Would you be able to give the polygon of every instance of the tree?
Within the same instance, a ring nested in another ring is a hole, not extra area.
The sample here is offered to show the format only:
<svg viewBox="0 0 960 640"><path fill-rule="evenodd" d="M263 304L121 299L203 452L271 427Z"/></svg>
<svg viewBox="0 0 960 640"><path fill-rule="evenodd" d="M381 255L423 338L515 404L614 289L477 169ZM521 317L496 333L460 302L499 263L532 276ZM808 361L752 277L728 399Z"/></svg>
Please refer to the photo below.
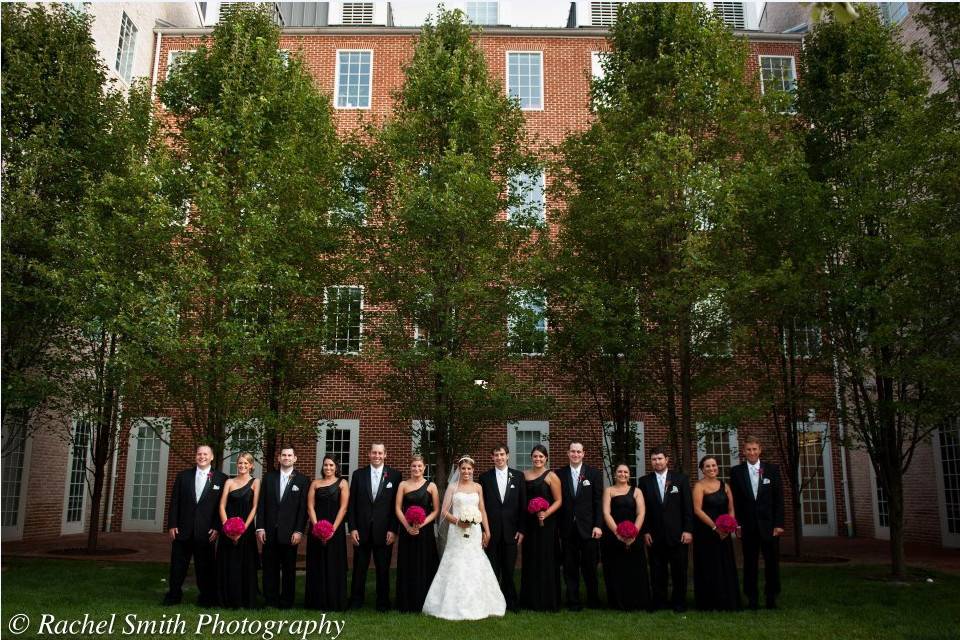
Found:
<svg viewBox="0 0 960 640"><path fill-rule="evenodd" d="M67 305L63 279L69 272L70 256L59 253L57 246L63 223L75 214L91 186L101 178L112 155L104 152L105 138L100 133L109 127L103 86L107 79L89 30L89 17L60 6L51 7L5 4L2 8L3 29L2 48L2 191L3 195L2 248L3 287L2 292L2 421L6 444L26 436L34 415L58 394L59 381L68 376L73 366L64 356L72 311Z"/></svg>
<svg viewBox="0 0 960 640"><path fill-rule="evenodd" d="M560 192L569 202L568 212L559 216L559 237L570 249L559 248L554 257L563 286L563 302L552 307L558 347L564 347L568 368L584 388L596 388L601 420L614 422L615 454L630 457L628 421L640 398L667 424L676 465L691 469L695 442L694 401L720 382L720 375L730 364L728 313L724 310L724 284L709 259L710 231L729 201L726 177L737 171L745 148L741 142L746 115L755 109L752 91L744 76L746 50L717 17L699 5L630 3L622 6L610 35L611 52L603 60L604 75L592 88L597 120L586 133L569 141L562 150L568 170L562 177ZM575 363L582 356L590 363L579 371Z"/></svg>
<svg viewBox="0 0 960 640"><path fill-rule="evenodd" d="M960 101L960 6L956 3L924 3L915 15L915 19L928 33L930 37L923 45L923 51L933 68L939 73L945 84L944 96L956 106Z"/></svg>
<svg viewBox="0 0 960 640"><path fill-rule="evenodd" d="M321 94L297 57L285 58L279 51L279 29L262 9L238 5L214 28L210 43L181 59L158 93L170 117L167 131L178 165L165 179L188 216L176 244L175 262L162 321L166 329L152 348L153 374L165 402L179 409L195 440L211 444L218 464L226 447L251 446L264 441L267 460L300 424L300 399L307 386L339 363L324 351L324 288L340 281L340 253L348 237L345 228L331 212L342 206L342 149L333 127L328 96Z"/></svg>
<svg viewBox="0 0 960 640"><path fill-rule="evenodd" d="M483 428L536 409L536 394L527 394L513 374L506 332L508 315L525 319L514 328L515 346L535 337L536 314L521 314L523 296L510 293L523 291L532 280L523 267L536 226L533 211L525 209L522 189L507 187L512 178L537 169L527 149L522 112L489 77L484 59L460 13L441 11L435 21L424 24L389 123L370 134L375 141L363 169L371 220L362 230L370 296L376 306L368 314L371 337L366 344L377 349L391 369L378 380L402 418L417 422L412 434L426 451L435 454L436 481L445 486L448 465L475 444ZM512 220L503 219L504 210L515 209Z"/></svg>
<svg viewBox="0 0 960 640"><path fill-rule="evenodd" d="M851 25L821 23L806 40L797 106L811 125L806 148L813 176L829 190L830 245L825 273L830 315L830 346L839 366L839 379L847 405L846 421L859 444L866 450L889 506L892 573L897 579L905 576L903 490L904 476L918 447L943 420L958 411L955 389L960 377L960 353L957 329L960 271L960 217L956 203L956 184L947 179L956 175L955 160L958 147L956 128L925 107L928 87L919 53L899 47L895 30L884 25L875 11L867 12Z"/></svg>

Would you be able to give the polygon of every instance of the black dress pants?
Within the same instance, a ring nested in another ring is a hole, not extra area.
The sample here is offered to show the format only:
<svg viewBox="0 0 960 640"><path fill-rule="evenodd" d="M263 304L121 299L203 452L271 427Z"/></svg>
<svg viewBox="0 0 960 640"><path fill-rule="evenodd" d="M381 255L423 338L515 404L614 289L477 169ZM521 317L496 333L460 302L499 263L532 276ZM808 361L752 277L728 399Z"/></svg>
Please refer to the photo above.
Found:
<svg viewBox="0 0 960 640"><path fill-rule="evenodd" d="M684 544L671 545L654 543L649 549L649 560L651 576L652 596L652 604L654 609L672 608L676 610L684 610L686 606L688 559L688 545ZM668 575L672 586L671 594L668 601L667 597Z"/></svg>
<svg viewBox="0 0 960 640"><path fill-rule="evenodd" d="M269 541L263 545L263 590L267 607L291 608L295 599L297 546Z"/></svg>
<svg viewBox="0 0 960 640"><path fill-rule="evenodd" d="M588 605L594 607L599 605L597 573L598 549L598 541L591 538L583 539L575 528L562 539L563 557L563 572L566 585L567 606L580 606L579 589L579 577L582 573L587 592Z"/></svg>
<svg viewBox="0 0 960 640"><path fill-rule="evenodd" d="M759 555L763 555L765 574L765 596L768 602L774 601L779 594L781 589L779 570L779 537L764 538L756 531L750 531L743 529L742 534L743 568L743 590L751 605L757 605L758 593Z"/></svg>
<svg viewBox="0 0 960 640"><path fill-rule="evenodd" d="M512 610L518 608L519 602L514 580L514 574L518 552L518 548L515 542L501 539L495 542L491 541L486 550L487 555L499 583L508 608Z"/></svg>
<svg viewBox="0 0 960 640"><path fill-rule="evenodd" d="M351 593L351 608L359 608L363 606L365 595L366 577L372 553L376 572L376 608L380 611L390 610L390 597L389 574L392 546L363 543L354 547L353 566L353 575Z"/></svg>
<svg viewBox="0 0 960 640"><path fill-rule="evenodd" d="M182 588L192 556L193 557L197 584L200 594L197 602L202 606L215 606L217 602L217 585L215 555L215 543L211 543L206 538L198 540L192 538L185 540L175 539L172 543L168 589L164 602L173 604L178 603L182 600Z"/></svg>

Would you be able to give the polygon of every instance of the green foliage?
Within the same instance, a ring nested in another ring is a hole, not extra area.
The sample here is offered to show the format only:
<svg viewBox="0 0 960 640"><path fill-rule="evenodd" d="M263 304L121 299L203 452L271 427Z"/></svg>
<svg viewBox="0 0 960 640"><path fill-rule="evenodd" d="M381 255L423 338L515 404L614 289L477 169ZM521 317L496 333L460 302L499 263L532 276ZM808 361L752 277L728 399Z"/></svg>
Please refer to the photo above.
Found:
<svg viewBox="0 0 960 640"><path fill-rule="evenodd" d="M369 132L375 140L365 161L366 197L374 218L361 230L371 298L382 312L370 311L370 331L392 371L380 381L401 417L432 425L438 477L444 483L447 464L475 444L481 428L514 417L532 405L505 366L509 364L505 332L508 315L520 309L515 291L529 288L523 261L534 229L527 217L507 222L502 213L511 206L522 207L520 194L507 188L508 177L537 168L528 150L522 113L489 78L484 60L459 12L440 12L436 22L424 24L402 89L397 93L393 116L381 130ZM486 389L474 381L487 380ZM415 327L421 339L412 339Z"/></svg>
<svg viewBox="0 0 960 640"><path fill-rule="evenodd" d="M324 288L339 283L341 262L337 257L349 238L349 230L328 213L342 207L343 152L332 124L329 97L319 92L296 55L287 62L278 52L279 30L264 11L250 7L238 7L215 27L210 41L182 59L158 93L170 116L169 136L177 163L165 176L169 194L190 214L178 238L164 305L159 309L165 327L153 349L153 373L171 404L181 409L196 440L212 443L218 459L235 429L257 425L265 431L267 455L289 429L301 427L298 411L304 388L338 363L320 352L324 342Z"/></svg>

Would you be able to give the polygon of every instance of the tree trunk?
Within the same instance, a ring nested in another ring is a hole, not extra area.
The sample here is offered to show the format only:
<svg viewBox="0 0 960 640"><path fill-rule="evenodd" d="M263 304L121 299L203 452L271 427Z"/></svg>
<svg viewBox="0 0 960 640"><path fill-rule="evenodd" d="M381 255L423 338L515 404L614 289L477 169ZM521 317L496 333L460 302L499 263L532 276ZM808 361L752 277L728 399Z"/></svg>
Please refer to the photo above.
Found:
<svg viewBox="0 0 960 640"><path fill-rule="evenodd" d="M92 554L96 552L98 545L99 524L100 520L99 516L103 493L105 471L104 467L98 464L94 470L94 483L91 498L90 516L88 528L87 546L86 550L88 554Z"/></svg>
<svg viewBox="0 0 960 640"><path fill-rule="evenodd" d="M902 475L898 466L895 470L891 468L887 483L887 494L890 524L890 546L892 578L900 580L905 579L907 574L904 547L904 520Z"/></svg>
<svg viewBox="0 0 960 640"><path fill-rule="evenodd" d="M681 459L680 452L681 447L678 436L680 431L677 418L676 405L676 393L674 381L672 353L669 347L665 347L662 354L663 378L665 389L667 416L668 439L672 457L676 460Z"/></svg>
<svg viewBox="0 0 960 640"><path fill-rule="evenodd" d="M690 459L693 448L692 391L692 361L689 327L685 320L681 329L680 364L681 410L681 440L682 450L679 457L675 463L676 468L683 469L692 479L697 477L696 463Z"/></svg>

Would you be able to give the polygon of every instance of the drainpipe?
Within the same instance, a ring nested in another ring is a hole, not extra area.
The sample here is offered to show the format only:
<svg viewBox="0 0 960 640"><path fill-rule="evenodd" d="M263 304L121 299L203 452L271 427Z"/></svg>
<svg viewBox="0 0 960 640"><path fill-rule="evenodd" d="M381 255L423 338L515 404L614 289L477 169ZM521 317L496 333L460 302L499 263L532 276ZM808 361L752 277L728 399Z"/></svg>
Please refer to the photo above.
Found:
<svg viewBox="0 0 960 640"><path fill-rule="evenodd" d="M156 49L154 59L151 88L151 97L156 98L156 88L158 80L157 76L159 68L161 46L162 42L162 33L158 31L156 39Z"/></svg>
<svg viewBox="0 0 960 640"><path fill-rule="evenodd" d="M853 538L854 530L852 517L847 463L848 452L845 443L844 401L841 389L839 374L839 367L835 354L832 359L835 388L835 398L837 409L838 431L840 439L840 449L843 495L846 520L845 524L847 536Z"/></svg>

